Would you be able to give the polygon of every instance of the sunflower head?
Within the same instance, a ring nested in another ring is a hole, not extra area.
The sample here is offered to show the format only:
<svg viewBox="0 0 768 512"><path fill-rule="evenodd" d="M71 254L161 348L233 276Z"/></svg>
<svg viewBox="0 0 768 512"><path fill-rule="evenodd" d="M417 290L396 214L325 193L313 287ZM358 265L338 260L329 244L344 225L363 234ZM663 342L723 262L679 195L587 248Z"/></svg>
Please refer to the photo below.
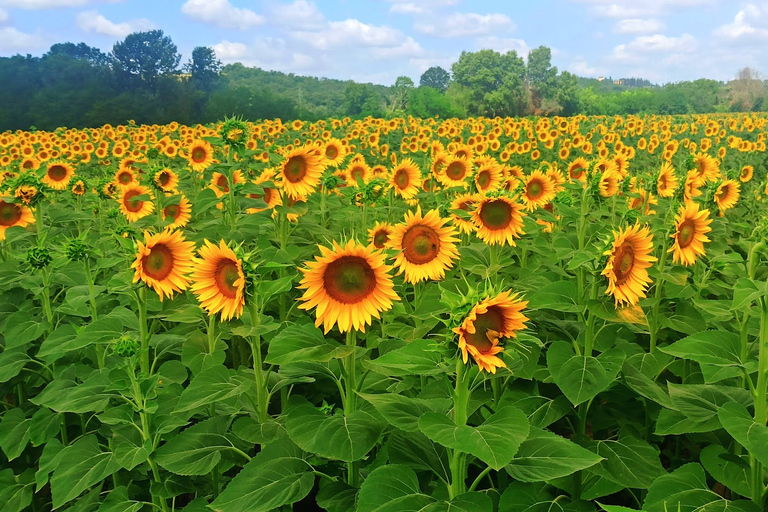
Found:
<svg viewBox="0 0 768 512"><path fill-rule="evenodd" d="M41 270L50 264L53 259L48 249L43 247L32 247L27 251L26 260L29 266L37 270Z"/></svg>
<svg viewBox="0 0 768 512"><path fill-rule="evenodd" d="M196 261L191 276L191 284L190 288L196 295L202 307L211 315L221 312L222 320L228 320L232 318L239 318L242 314L245 302L244 295L246 283L241 259L221 240L218 247L205 239L203 246L198 251L200 257Z"/></svg>
<svg viewBox="0 0 768 512"><path fill-rule="evenodd" d="M608 288L605 294L612 294L617 305L621 303L635 305L641 297L645 297L645 292L651 281L647 269L658 259L652 255L653 249L653 237L648 227L642 227L638 224L615 232L612 246L603 254L609 258L602 273L608 280Z"/></svg>
<svg viewBox="0 0 768 512"><path fill-rule="evenodd" d="M72 238L66 242L64 249L65 254L70 261L81 261L86 259L90 248L83 238Z"/></svg>
<svg viewBox="0 0 768 512"><path fill-rule="evenodd" d="M244 147L249 137L249 129L248 124L241 119L236 117L226 118L219 132L222 139L225 143L233 147L238 148Z"/></svg>
<svg viewBox="0 0 768 512"><path fill-rule="evenodd" d="M194 259L193 253L194 243L185 241L180 231L173 232L165 231L153 236L144 231L144 243L137 241L136 259L131 267L135 269L133 283L141 280L148 286L154 289L162 302L165 296L172 297L175 292L180 292L186 289L188 284L187 274L192 270Z"/></svg>

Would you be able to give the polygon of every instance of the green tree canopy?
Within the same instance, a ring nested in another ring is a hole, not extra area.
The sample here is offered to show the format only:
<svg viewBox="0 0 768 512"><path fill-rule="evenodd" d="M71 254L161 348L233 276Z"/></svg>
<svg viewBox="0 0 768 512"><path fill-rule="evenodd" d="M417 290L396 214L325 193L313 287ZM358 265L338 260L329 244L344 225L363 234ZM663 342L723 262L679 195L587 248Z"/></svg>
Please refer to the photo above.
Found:
<svg viewBox="0 0 768 512"><path fill-rule="evenodd" d="M118 78L124 86L139 88L146 87L154 90L156 80L159 76L172 74L177 71L181 58L177 48L169 36L165 36L162 30L153 30L145 32L139 32L128 35L123 41L114 44L112 54L114 61L114 68Z"/></svg>
<svg viewBox="0 0 768 512"><path fill-rule="evenodd" d="M444 93L447 90L450 79L450 74L446 70L439 66L433 66L426 70L421 76L419 86L422 87L430 87Z"/></svg>
<svg viewBox="0 0 768 512"><path fill-rule="evenodd" d="M463 52L456 63L452 67L454 81L470 90L471 96L468 114L473 115L504 116L523 114L527 100L524 88L524 81L526 74L526 67L522 58L514 50L503 54L488 49L475 52Z"/></svg>

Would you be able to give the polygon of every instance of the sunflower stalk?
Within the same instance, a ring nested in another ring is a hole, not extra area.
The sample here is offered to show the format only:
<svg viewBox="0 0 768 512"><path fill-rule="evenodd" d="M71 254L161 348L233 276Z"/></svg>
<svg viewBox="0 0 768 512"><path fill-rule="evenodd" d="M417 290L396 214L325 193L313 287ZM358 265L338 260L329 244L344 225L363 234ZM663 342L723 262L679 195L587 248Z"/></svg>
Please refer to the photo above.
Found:
<svg viewBox="0 0 768 512"><path fill-rule="evenodd" d="M136 294L137 305L139 313L139 331L140 353L140 368L143 374L149 375L150 368L149 355L149 341L147 315L147 307L146 286L140 286L138 291Z"/></svg>
<svg viewBox="0 0 768 512"><path fill-rule="evenodd" d="M266 373L263 368L263 361L261 349L261 342L259 330L261 310L255 291L253 292L251 308L251 324L252 329L251 346L253 357L254 372L257 389L257 411L259 422L263 424L268 420L268 411L270 398L267 387L268 377L268 370Z"/></svg>
<svg viewBox="0 0 768 512"><path fill-rule="evenodd" d="M86 276L89 292L89 302L92 322L96 321L98 318L97 308L95 296L95 284L87 257L82 261ZM100 370L104 369L105 361L105 354L103 344L96 344L97 361Z"/></svg>
<svg viewBox="0 0 768 512"><path fill-rule="evenodd" d="M462 362L461 358L457 358L456 367L456 378L455 389L453 395L454 405L453 409L454 417L454 422L458 428L466 425L468 418L469 388L469 383L466 377L466 365ZM464 453L459 450L453 449L450 458L451 483L448 489L450 500L466 491L466 457Z"/></svg>
<svg viewBox="0 0 768 512"><path fill-rule="evenodd" d="M344 411L345 417L355 413L356 407L356 331L351 327L346 334L346 345L352 349L352 350L345 360L345 380ZM353 487L359 487L359 461L347 463L348 472L347 477L347 484Z"/></svg>
<svg viewBox="0 0 768 512"><path fill-rule="evenodd" d="M662 251L658 266L659 278L655 284L654 297L654 301L651 312L650 333L650 354L654 353L657 343L659 328L659 314L661 298L663 287L663 279L661 276L664 270L668 254L667 249L667 237L665 236L662 243Z"/></svg>
<svg viewBox="0 0 768 512"><path fill-rule="evenodd" d="M768 300L765 296L760 298L761 316L759 340L758 373L755 401L755 422L761 426L765 426L768 421L768 405L766 401L768 397ZM752 501L762 508L765 490L763 475L763 466L754 455L750 455L750 462L752 479Z"/></svg>

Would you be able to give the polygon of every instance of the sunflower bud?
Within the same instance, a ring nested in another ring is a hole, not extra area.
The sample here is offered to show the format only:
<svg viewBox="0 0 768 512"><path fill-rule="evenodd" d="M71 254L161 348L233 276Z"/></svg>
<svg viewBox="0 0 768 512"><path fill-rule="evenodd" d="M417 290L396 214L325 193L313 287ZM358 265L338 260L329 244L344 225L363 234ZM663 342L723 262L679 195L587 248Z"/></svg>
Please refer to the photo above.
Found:
<svg viewBox="0 0 768 512"><path fill-rule="evenodd" d="M33 247L28 250L26 260L29 265L35 269L40 270L44 268L50 264L53 258L50 254L50 252L47 248L37 247Z"/></svg>
<svg viewBox="0 0 768 512"><path fill-rule="evenodd" d="M149 158L153 159L158 157L159 155L160 154L158 149L156 148L150 148L147 152L146 156Z"/></svg>
<svg viewBox="0 0 768 512"><path fill-rule="evenodd" d="M127 358L136 355L139 351L139 343L131 334L124 334L116 341L113 347L114 353L121 357Z"/></svg>
<svg viewBox="0 0 768 512"><path fill-rule="evenodd" d="M332 190L338 187L341 180L339 177L332 174L323 177L322 181L322 185L325 190Z"/></svg>
<svg viewBox="0 0 768 512"><path fill-rule="evenodd" d="M72 261L78 261L83 260L86 258L89 247L87 243L83 240L79 238L75 238L68 241L65 246L65 253L68 259Z"/></svg>
<svg viewBox="0 0 768 512"><path fill-rule="evenodd" d="M225 120L220 131L220 135L225 142L236 148L243 147L247 141L249 129L247 124L240 119L234 117Z"/></svg>
<svg viewBox="0 0 768 512"><path fill-rule="evenodd" d="M640 212L634 209L630 209L625 212L623 216L624 221L628 225L633 225L638 222L640 216Z"/></svg>

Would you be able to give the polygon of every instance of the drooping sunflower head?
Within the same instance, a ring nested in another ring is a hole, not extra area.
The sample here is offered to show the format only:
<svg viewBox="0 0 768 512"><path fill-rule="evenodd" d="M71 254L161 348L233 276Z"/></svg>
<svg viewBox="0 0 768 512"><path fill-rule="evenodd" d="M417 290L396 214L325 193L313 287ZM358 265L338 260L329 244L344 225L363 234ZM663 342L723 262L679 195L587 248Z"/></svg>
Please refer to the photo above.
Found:
<svg viewBox="0 0 768 512"><path fill-rule="evenodd" d="M715 182L720 175L719 162L714 158L705 153L697 153L693 158L693 168L696 178L702 183L706 181Z"/></svg>
<svg viewBox="0 0 768 512"><path fill-rule="evenodd" d="M525 328L525 322L529 319L521 312L527 305L527 301L523 301L516 294L506 291L493 297L489 297L479 302L472 308L459 327L454 328L453 332L459 335L459 348L462 353L463 362L467 363L470 354L482 371L495 373L497 368L505 368L505 364L497 355L504 350L498 343L503 338L515 337L517 331Z"/></svg>
<svg viewBox="0 0 768 512"><path fill-rule="evenodd" d="M389 181L396 194L404 199L410 199L416 196L419 191L421 183L421 173L419 168L413 160L409 158L405 158L392 168Z"/></svg>
<svg viewBox="0 0 768 512"><path fill-rule="evenodd" d="M586 159L582 157L578 157L571 162L568 166L568 178L572 181L585 181L589 167L589 163Z"/></svg>
<svg viewBox="0 0 768 512"><path fill-rule="evenodd" d="M46 174L43 176L42 181L44 183L54 190L65 190L68 186L71 179L74 175L74 168L68 162L50 162L47 166Z"/></svg>
<svg viewBox="0 0 768 512"><path fill-rule="evenodd" d="M316 256L315 261L306 263L306 268L301 269L304 275L298 287L305 290L301 298L302 303L298 308L308 310L317 307L315 326L323 325L326 334L336 325L342 333L352 329L364 332L366 325L370 325L373 317L379 318L381 312L391 309L393 301L398 300L389 271L391 267L385 264L383 254L371 245L367 247L350 240L343 248L334 241L332 250L320 245L321 256Z"/></svg>
<svg viewBox="0 0 768 512"><path fill-rule="evenodd" d="M603 254L609 257L602 273L608 280L608 286L606 294L613 294L616 304L624 304L635 305L641 297L646 297L645 293L651 281L647 269L658 259L652 255L653 249L653 237L648 227L641 227L639 223L614 233L614 241L612 247Z"/></svg>
<svg viewBox="0 0 768 512"><path fill-rule="evenodd" d="M85 194L86 188L85 182L82 180L77 180L72 187L71 190L72 193L77 196L82 196Z"/></svg>
<svg viewBox="0 0 768 512"><path fill-rule="evenodd" d="M150 214L154 211L154 206L153 197L150 190L146 187L139 185L129 185L124 187L120 187L120 197L119 195L120 210L129 222L134 222Z"/></svg>
<svg viewBox="0 0 768 512"><path fill-rule="evenodd" d="M377 222L374 227L368 230L369 239L369 243L373 245L377 249L385 249L393 231L393 226L386 222Z"/></svg>
<svg viewBox="0 0 768 512"><path fill-rule="evenodd" d="M202 172L212 164L214 160L214 153L213 146L207 141L199 139L194 139L187 147L188 165L193 171Z"/></svg>
<svg viewBox="0 0 768 512"><path fill-rule="evenodd" d="M675 244L667 251L673 253L673 262L679 262L686 266L695 264L697 257L705 255L704 243L710 241L706 234L711 231L710 225L713 221L709 217L709 209L700 210L697 202L690 201L679 208L675 221L675 232L671 235Z"/></svg>
<svg viewBox="0 0 768 512"><path fill-rule="evenodd" d="M313 147L296 147L285 155L284 160L278 168L278 178L286 194L292 198L307 197L313 192L319 184L325 167L324 158Z"/></svg>
<svg viewBox="0 0 768 512"><path fill-rule="evenodd" d="M525 215L522 205L510 198L502 195L497 197L491 196L482 198L476 203L472 212L472 220L475 225L477 236L486 243L490 245L498 244L516 246L514 238L519 238L523 233L523 219Z"/></svg>
<svg viewBox="0 0 768 512"><path fill-rule="evenodd" d="M726 178L718 187L714 195L714 200L718 207L721 213L735 206L738 201L740 193L740 182Z"/></svg>
<svg viewBox="0 0 768 512"><path fill-rule="evenodd" d="M673 196L678 186L678 179L675 174L674 166L668 162L663 162L657 180L657 192L660 197L668 198Z"/></svg>
<svg viewBox="0 0 768 512"><path fill-rule="evenodd" d="M148 286L155 290L161 302L166 296L170 298L176 292L181 292L187 288L189 281L187 276L193 267L194 258L193 253L195 243L185 241L180 231L173 232L165 231L155 235L151 235L145 230L144 235L145 242L137 241L138 249L135 260L131 267L135 269L133 283L141 280Z"/></svg>
<svg viewBox="0 0 768 512"><path fill-rule="evenodd" d="M191 218L191 203L182 194L177 203L169 204L163 208L162 213L163 220L169 223L164 228L171 230L186 226Z"/></svg>
<svg viewBox="0 0 768 512"><path fill-rule="evenodd" d="M523 191L521 197L526 206L526 211L532 211L550 202L556 196L555 186L548 176L539 170L535 170L528 175L523 181Z"/></svg>
<svg viewBox="0 0 768 512"><path fill-rule="evenodd" d="M700 180L695 170L692 170L688 172L684 186L684 197L686 201L690 201L692 198L701 196L702 192L700 189L704 182Z"/></svg>
<svg viewBox="0 0 768 512"><path fill-rule="evenodd" d="M203 246L198 250L199 258L196 262L192 272L190 289L197 297L201 307L207 311L210 316L221 312L222 321L241 317L244 305L245 277L241 260L236 256L233 250L227 247L222 239L217 247L206 239Z"/></svg>
<svg viewBox="0 0 768 512"><path fill-rule="evenodd" d="M458 241L457 232L454 227L448 224L448 220L440 217L438 210L432 210L422 217L421 209L417 208L416 212L406 212L404 223L394 227L388 245L399 253L395 258L395 266L399 268L398 275L405 272L405 280L411 284L430 279L442 279L445 275L445 271L451 268L458 257L458 251L456 245Z"/></svg>
<svg viewBox="0 0 768 512"><path fill-rule="evenodd" d="M605 198L613 196L618 193L621 180L621 175L612 170L603 171L598 184L600 196Z"/></svg>
<svg viewBox="0 0 768 512"><path fill-rule="evenodd" d="M9 228L14 226L25 227L35 222L35 218L31 209L22 204L7 202L2 198L0 198L0 240L5 240L6 236L5 231Z"/></svg>

